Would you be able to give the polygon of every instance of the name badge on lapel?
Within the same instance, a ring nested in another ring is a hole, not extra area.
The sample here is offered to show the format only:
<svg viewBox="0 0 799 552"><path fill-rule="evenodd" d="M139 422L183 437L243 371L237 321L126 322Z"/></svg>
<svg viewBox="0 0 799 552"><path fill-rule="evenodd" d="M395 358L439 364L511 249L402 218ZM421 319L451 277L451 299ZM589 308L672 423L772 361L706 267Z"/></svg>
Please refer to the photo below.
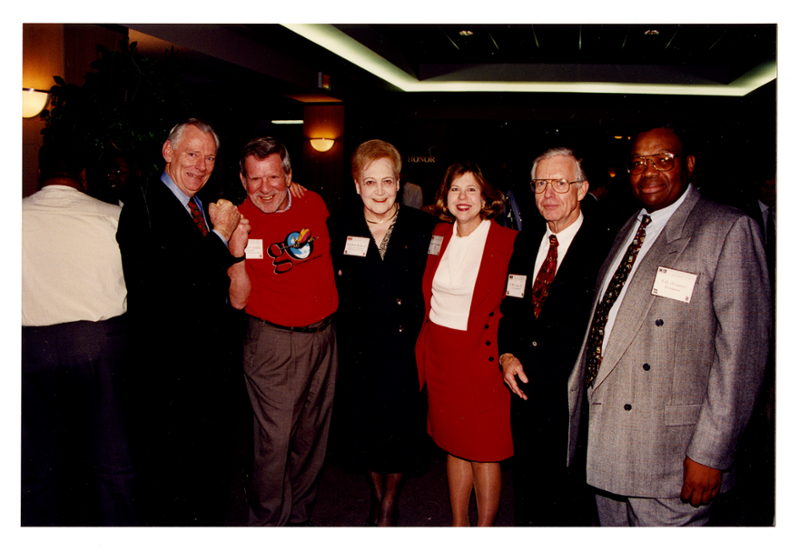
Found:
<svg viewBox="0 0 799 552"><path fill-rule="evenodd" d="M439 255L443 241L443 236L432 236L429 246L428 253L430 255Z"/></svg>
<svg viewBox="0 0 799 552"><path fill-rule="evenodd" d="M249 239L247 245L245 249L245 259L263 259L263 239Z"/></svg>
<svg viewBox="0 0 799 552"><path fill-rule="evenodd" d="M652 295L673 299L686 303L690 303L696 280L698 275L658 266L658 269L652 291Z"/></svg>
<svg viewBox="0 0 799 552"><path fill-rule="evenodd" d="M526 285L527 275L509 274L508 277L506 291L507 295L512 297L523 298Z"/></svg>
<svg viewBox="0 0 799 552"><path fill-rule="evenodd" d="M366 237L348 236L346 240L343 255L365 257L368 249L370 240Z"/></svg>

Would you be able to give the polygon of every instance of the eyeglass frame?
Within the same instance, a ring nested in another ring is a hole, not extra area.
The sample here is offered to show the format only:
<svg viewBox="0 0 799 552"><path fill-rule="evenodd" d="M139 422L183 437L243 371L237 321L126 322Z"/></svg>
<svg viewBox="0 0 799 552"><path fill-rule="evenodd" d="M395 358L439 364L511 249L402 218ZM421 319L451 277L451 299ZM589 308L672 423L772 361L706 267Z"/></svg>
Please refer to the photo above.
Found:
<svg viewBox="0 0 799 552"><path fill-rule="evenodd" d="M573 184L579 184L587 181L586 180L570 181L563 179L533 179L530 183L532 190L535 194L542 194L546 192L547 187L551 187L554 192L560 194L565 194L570 190L569 186ZM558 191L555 187L554 182L567 182L568 185L563 191ZM546 182L541 191L537 191L536 181L541 181Z"/></svg>
<svg viewBox="0 0 799 552"><path fill-rule="evenodd" d="M676 158L684 155L682 153L676 154L669 152L663 152L658 154L648 155L638 155L632 156L627 159L627 170L629 175L638 174L642 174L646 172L650 161L657 172L667 172L673 170L676 165ZM658 167L653 158L660 156L669 156L673 164L669 169L662 169ZM642 172L633 173L630 164L633 159L644 159L645 161Z"/></svg>

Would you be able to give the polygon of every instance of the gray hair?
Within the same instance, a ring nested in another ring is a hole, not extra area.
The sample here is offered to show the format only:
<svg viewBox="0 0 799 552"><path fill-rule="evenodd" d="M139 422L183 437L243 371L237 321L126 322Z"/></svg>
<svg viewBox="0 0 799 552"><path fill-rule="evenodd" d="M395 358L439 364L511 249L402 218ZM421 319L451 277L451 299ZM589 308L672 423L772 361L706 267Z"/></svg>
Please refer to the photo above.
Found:
<svg viewBox="0 0 799 552"><path fill-rule="evenodd" d="M282 167L287 179L291 171L291 163L288 151L284 145L274 138L270 137L259 137L252 140L245 145L240 156L239 163L240 173L246 177L246 170L245 161L248 156L252 156L259 161L264 159L273 154L277 154L280 156Z"/></svg>
<svg viewBox="0 0 799 552"><path fill-rule="evenodd" d="M218 136L211 125L200 119L196 118L191 118L181 123L180 123L172 128L167 138L174 150L179 146L185 131L189 126L192 126L204 133L210 133L214 140L217 151L220 147L220 141Z"/></svg>
<svg viewBox="0 0 799 552"><path fill-rule="evenodd" d="M531 173L531 178L535 180L535 176L538 163L543 160L553 158L553 157L564 156L573 158L576 164L577 170L577 181L587 181L588 179L583 168L583 159L576 155L573 149L565 147L555 147L557 148L552 148L539 155L534 161Z"/></svg>

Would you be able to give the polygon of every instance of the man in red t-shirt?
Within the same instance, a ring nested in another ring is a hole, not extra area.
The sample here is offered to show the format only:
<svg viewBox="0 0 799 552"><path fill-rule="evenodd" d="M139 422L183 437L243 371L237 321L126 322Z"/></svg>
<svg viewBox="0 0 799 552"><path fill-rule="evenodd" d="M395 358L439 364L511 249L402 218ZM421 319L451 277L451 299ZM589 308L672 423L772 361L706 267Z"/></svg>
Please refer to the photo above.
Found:
<svg viewBox="0 0 799 552"><path fill-rule="evenodd" d="M255 435L255 457L252 499L249 514L249 525L310 525L310 516L326 451L337 366L336 337L332 317L338 306L326 221L329 214L322 198L309 190L300 197L290 194L291 166L287 149L272 137L252 139L245 147L240 158L240 178L249 196L240 207L244 223L239 225L229 243L231 254L240 260L229 269L231 304L249 313L249 325L243 353L246 383L254 413Z"/></svg>

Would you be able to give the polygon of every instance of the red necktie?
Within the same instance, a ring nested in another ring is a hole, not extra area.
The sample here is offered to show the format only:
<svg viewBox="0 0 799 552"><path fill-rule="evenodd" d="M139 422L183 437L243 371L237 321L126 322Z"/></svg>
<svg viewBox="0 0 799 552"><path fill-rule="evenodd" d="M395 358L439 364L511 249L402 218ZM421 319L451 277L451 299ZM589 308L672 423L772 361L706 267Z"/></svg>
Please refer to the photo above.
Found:
<svg viewBox="0 0 799 552"><path fill-rule="evenodd" d="M536 277L532 291L532 296L534 315L537 318L541 311L543 303L548 295L549 287L554 279L557 267L558 250L558 242L557 238L554 234L549 237L550 246L546 257Z"/></svg>
<svg viewBox="0 0 799 552"><path fill-rule="evenodd" d="M203 236L206 236L208 233L208 229L205 222L204 218L198 206L192 197L188 203L193 220L200 230Z"/></svg>

